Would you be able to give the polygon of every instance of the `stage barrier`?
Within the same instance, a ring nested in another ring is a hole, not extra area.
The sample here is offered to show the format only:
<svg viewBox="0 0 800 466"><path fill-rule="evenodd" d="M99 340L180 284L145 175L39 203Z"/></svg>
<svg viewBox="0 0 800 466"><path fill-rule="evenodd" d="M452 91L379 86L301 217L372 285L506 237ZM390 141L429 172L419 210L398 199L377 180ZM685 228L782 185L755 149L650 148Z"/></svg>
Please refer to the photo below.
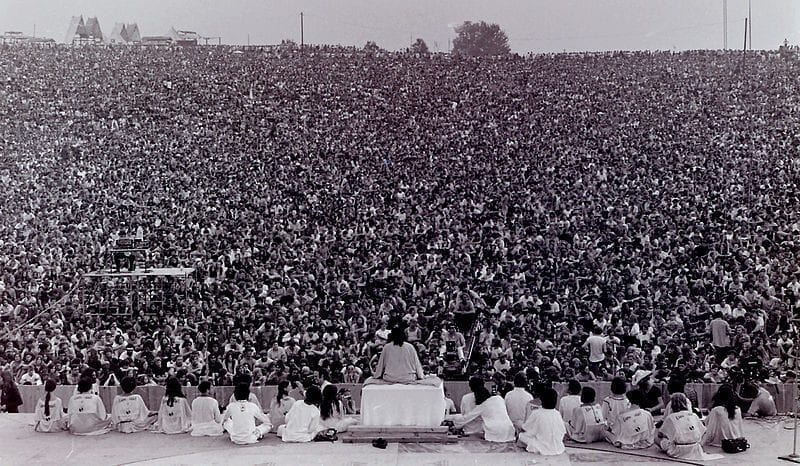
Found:
<svg viewBox="0 0 800 466"><path fill-rule="evenodd" d="M793 400L797 399L796 386L792 384L767 385L776 402L778 413L793 412ZM32 386L20 385L19 389L24 403L20 408L20 412L34 412L37 400L45 395L43 386ZM135 392L141 395L149 408L154 411L158 409L165 390L164 386L145 386L137 388ZM715 384L687 384L697 392L701 409L710 408L711 401L719 386ZM445 382L445 389L458 408L462 396L469 392L468 382ZM259 399L263 408L267 410L273 397L276 397L276 386L252 387L252 391ZM227 405L235 387L229 386L212 387L212 393L222 406ZM117 387L100 387L100 395L106 407L110 411L113 399L121 390ZM610 382L592 382L583 385L592 387L596 390L598 402L610 394ZM340 389L345 388L350 390L356 409L360 406L362 384L336 384ZM74 391L75 386L58 386L54 394L61 398L65 407ZM190 402L197 396L197 387L184 387L184 392ZM561 397L566 391L566 383L558 383L553 385ZM299 397L297 391L293 390L289 396Z"/></svg>

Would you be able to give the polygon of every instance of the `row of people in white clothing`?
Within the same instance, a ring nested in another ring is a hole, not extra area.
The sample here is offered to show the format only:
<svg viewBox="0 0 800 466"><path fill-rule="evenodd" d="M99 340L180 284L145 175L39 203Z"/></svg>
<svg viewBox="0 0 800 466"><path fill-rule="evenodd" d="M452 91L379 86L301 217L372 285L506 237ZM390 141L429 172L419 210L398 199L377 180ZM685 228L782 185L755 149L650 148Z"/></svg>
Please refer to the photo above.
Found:
<svg viewBox="0 0 800 466"><path fill-rule="evenodd" d="M223 415L216 399L209 395L210 383L204 382L197 387L200 394L190 405L181 392L181 385L174 379L168 380L165 395L157 412L151 412L140 395L133 393L137 383L131 378L124 378L120 385L123 393L116 396L109 415L101 398L91 390L91 382L85 381L79 383L76 394L71 397L65 415L61 399L51 396L56 387L52 380L45 385L46 396L37 403L34 428L38 432L54 432L68 430L75 435L98 435L114 430L124 433L152 431L170 434L189 433L193 436L217 436L228 432L232 441L238 444L254 443L271 431L277 431L284 441L300 442L312 440L319 432L332 428L342 432L357 421L344 415L341 402L336 399L336 386L326 386L325 397L318 387L313 386L306 389L306 399L299 403L287 395L287 384L280 384L276 399L271 403L269 415L264 414L259 401L250 391L247 384L238 384Z"/></svg>

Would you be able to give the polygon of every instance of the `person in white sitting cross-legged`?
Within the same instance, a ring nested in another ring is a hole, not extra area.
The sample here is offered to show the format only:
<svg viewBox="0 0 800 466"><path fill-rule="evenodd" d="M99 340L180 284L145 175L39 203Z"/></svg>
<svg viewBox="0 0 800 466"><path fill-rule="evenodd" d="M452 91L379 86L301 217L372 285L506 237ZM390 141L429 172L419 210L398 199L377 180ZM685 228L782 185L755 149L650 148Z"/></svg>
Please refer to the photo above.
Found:
<svg viewBox="0 0 800 466"><path fill-rule="evenodd" d="M285 442L309 442L313 440L316 435L325 429L321 423L321 415L319 407L322 399L322 393L318 386L312 385L306 389L304 400L295 402L285 416L286 423L278 427L277 434Z"/></svg>
<svg viewBox="0 0 800 466"><path fill-rule="evenodd" d="M62 403L61 399L52 395L56 387L56 382L49 378L45 383L45 390L46 394L44 399L40 399L37 403L35 411L35 425L34 430L37 432L49 433L62 431L66 429L66 419L63 412Z"/></svg>
<svg viewBox="0 0 800 466"><path fill-rule="evenodd" d="M566 430L563 419L557 409L558 393L553 388L547 388L542 391L540 396L542 407L531 412L523 425L518 441L520 445L525 447L528 452L544 455L559 455L565 452L565 446L563 441Z"/></svg>
<svg viewBox="0 0 800 466"><path fill-rule="evenodd" d="M492 442L511 442L515 440L516 432L513 424L508 414L504 400L498 395L493 395L485 388L482 379L474 377L470 379L470 387L474 394L476 406L471 411L446 417L453 422L455 427L460 428L472 421L480 419L482 423L485 440Z"/></svg>
<svg viewBox="0 0 800 466"><path fill-rule="evenodd" d="M151 413L140 395L133 393L137 386L136 380L130 376L122 377L120 384L123 394L117 395L114 399L112 404L111 417L113 428L122 433L133 433L142 432L150 429L157 420L157 413Z"/></svg>
<svg viewBox="0 0 800 466"><path fill-rule="evenodd" d="M223 417L223 424L224 428L229 434L232 442L240 445L257 443L272 427L268 417L264 414L258 406L248 400L250 393L250 388L248 383L240 383L235 387L234 392L235 401L227 406L226 410ZM257 426L256 421L262 423Z"/></svg>
<svg viewBox="0 0 800 466"><path fill-rule="evenodd" d="M202 381L198 386L198 397L194 399L191 406L192 412L192 419L191 436L199 437L202 436L218 436L223 434L222 419L218 401L209 394L211 383L208 381Z"/></svg>
<svg viewBox="0 0 800 466"><path fill-rule="evenodd" d="M527 391L528 380L524 372L520 371L514 376L514 389L505 395L505 402L508 414L518 433L520 431L529 410L529 405L533 399L532 394Z"/></svg>
<svg viewBox="0 0 800 466"><path fill-rule="evenodd" d="M166 389L159 408L156 429L157 432L168 434L176 434L187 433L191 428L191 408L182 390L180 382L174 377L169 377L166 382Z"/></svg>

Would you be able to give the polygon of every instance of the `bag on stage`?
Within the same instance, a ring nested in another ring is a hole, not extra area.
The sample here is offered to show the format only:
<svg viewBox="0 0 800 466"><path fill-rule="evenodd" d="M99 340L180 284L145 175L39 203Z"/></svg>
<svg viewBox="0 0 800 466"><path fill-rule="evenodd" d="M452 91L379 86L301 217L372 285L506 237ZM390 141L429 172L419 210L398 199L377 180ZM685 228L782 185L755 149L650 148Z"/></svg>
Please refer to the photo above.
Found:
<svg viewBox="0 0 800 466"><path fill-rule="evenodd" d="M742 437L741 438L731 439L722 439L721 444L722 450L727 453L736 453L743 452L750 448L750 446L746 438Z"/></svg>

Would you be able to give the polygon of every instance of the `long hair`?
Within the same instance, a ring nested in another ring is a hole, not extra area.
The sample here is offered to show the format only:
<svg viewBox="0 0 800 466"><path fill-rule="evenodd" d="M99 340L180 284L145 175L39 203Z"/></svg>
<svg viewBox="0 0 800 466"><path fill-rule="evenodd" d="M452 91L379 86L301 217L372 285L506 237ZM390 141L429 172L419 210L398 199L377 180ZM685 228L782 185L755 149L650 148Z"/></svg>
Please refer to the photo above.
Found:
<svg viewBox="0 0 800 466"><path fill-rule="evenodd" d="M319 406L321 402L322 396L321 392L318 386L312 385L306 389L305 394L304 402L309 405Z"/></svg>
<svg viewBox="0 0 800 466"><path fill-rule="evenodd" d="M399 346L403 346L406 340L406 336L404 330L399 327L394 327L391 331L389 337L389 341L393 343L394 345Z"/></svg>
<svg viewBox="0 0 800 466"><path fill-rule="evenodd" d="M178 379L174 377L170 377L166 382L166 387L165 396L167 399L167 405L171 407L174 406L175 398L185 398L185 395L183 394L181 385Z"/></svg>
<svg viewBox="0 0 800 466"><path fill-rule="evenodd" d="M680 393L673 393L670 398L670 404L672 412L688 411L688 407L689 403L688 399L685 394L678 392Z"/></svg>
<svg viewBox="0 0 800 466"><path fill-rule="evenodd" d="M279 405L284 397L288 396L288 388L290 384L288 380L284 380L279 383L277 389L277 393L276 400Z"/></svg>
<svg viewBox="0 0 800 466"><path fill-rule="evenodd" d="M56 383L53 379L48 379L45 383L44 387L46 392L44 403L44 416L50 416L50 408L49 406L52 392L56 389Z"/></svg>
<svg viewBox="0 0 800 466"><path fill-rule="evenodd" d="M333 416L336 412L340 411L337 397L338 389L334 384L329 384L322 390L322 399L320 409L321 419L327 419Z"/></svg>
<svg viewBox="0 0 800 466"><path fill-rule="evenodd" d="M1 381L0 386L4 387L8 387L12 386L14 382L13 377L11 372L7 370L3 370L5 371L0 372L0 379Z"/></svg>
<svg viewBox="0 0 800 466"><path fill-rule="evenodd" d="M736 411L737 408L736 399L733 389L729 384L723 384L719 389L712 399L712 408L719 406L725 407L729 419L735 419Z"/></svg>

